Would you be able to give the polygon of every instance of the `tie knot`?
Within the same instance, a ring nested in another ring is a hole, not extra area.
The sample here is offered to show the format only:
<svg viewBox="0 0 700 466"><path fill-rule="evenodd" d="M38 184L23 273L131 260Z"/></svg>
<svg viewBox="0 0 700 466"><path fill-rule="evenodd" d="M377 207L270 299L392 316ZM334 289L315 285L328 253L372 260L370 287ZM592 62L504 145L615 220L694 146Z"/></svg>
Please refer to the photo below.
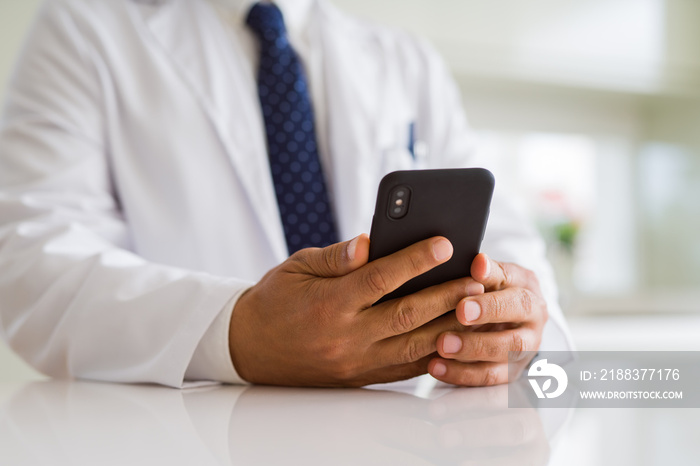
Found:
<svg viewBox="0 0 700 466"><path fill-rule="evenodd" d="M274 42L281 38L285 38L286 30L282 13L278 7L272 3L265 3L257 2L250 10L247 17L246 22L250 28L254 31L262 42Z"/></svg>

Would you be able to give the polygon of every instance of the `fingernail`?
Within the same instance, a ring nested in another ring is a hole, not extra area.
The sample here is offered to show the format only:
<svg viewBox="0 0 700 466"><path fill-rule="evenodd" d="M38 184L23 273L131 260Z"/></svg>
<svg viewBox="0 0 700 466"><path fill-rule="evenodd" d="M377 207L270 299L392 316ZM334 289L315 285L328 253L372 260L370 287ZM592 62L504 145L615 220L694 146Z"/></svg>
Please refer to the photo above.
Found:
<svg viewBox="0 0 700 466"><path fill-rule="evenodd" d="M355 257L356 247L359 240L359 236L349 242L346 248L346 253L349 260L349 261L353 261Z"/></svg>
<svg viewBox="0 0 700 466"><path fill-rule="evenodd" d="M453 354L457 353L461 350L462 346L462 340L457 336L453 334L447 334L443 339L443 352L447 354Z"/></svg>
<svg viewBox="0 0 700 466"><path fill-rule="evenodd" d="M441 239L433 243L433 249L434 255L437 260L441 262L450 258L453 252L453 248L451 244L447 239Z"/></svg>
<svg viewBox="0 0 700 466"><path fill-rule="evenodd" d="M487 263L485 271L485 277L489 277L490 273L491 266L491 262L489 258L487 256Z"/></svg>
<svg viewBox="0 0 700 466"><path fill-rule="evenodd" d="M467 296L474 296L479 295L484 293L484 288L483 284L476 282L470 282L466 288Z"/></svg>
<svg viewBox="0 0 700 466"><path fill-rule="evenodd" d="M436 377L442 377L446 374L447 370L447 368L445 364L441 362L437 362L433 367L431 374Z"/></svg>
<svg viewBox="0 0 700 466"><path fill-rule="evenodd" d="M472 322L476 320L480 317L481 313L481 308L479 304L475 301L466 301L464 305L464 314L466 322Z"/></svg>

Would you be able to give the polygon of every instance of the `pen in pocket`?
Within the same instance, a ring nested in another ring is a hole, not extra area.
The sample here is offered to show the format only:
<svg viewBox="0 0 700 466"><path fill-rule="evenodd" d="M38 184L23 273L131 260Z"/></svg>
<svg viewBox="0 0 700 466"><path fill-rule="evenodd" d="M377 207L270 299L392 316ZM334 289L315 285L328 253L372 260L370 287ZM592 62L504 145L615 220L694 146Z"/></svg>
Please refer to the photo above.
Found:
<svg viewBox="0 0 700 466"><path fill-rule="evenodd" d="M416 123L412 122L409 125L409 129L408 134L409 132L408 150L414 160L416 159L415 146L415 124Z"/></svg>

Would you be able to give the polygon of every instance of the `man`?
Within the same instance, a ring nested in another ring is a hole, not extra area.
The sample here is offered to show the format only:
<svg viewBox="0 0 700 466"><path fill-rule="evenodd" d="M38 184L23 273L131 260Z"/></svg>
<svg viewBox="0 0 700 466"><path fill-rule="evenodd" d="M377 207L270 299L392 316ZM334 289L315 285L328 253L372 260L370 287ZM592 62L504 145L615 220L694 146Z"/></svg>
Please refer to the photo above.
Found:
<svg viewBox="0 0 700 466"><path fill-rule="evenodd" d="M431 238L388 257L367 264L369 225L379 178L396 169L470 166L474 142L461 109L458 94L443 64L429 47L409 36L349 18L321 0L278 1L277 6L236 0L91 1L53 0L44 5L25 48L11 86L0 135L0 317L7 341L24 359L46 374L123 382L153 382L179 387L187 380L326 386L354 386L409 378L429 371L438 380L463 385L506 383L508 350L565 349L566 339L541 241L501 198L495 200L483 249L501 262L482 255L464 269L473 275L368 309L373 302L402 283L449 259L453 249L445 238ZM430 150L409 151L409 142L414 138Z"/></svg>

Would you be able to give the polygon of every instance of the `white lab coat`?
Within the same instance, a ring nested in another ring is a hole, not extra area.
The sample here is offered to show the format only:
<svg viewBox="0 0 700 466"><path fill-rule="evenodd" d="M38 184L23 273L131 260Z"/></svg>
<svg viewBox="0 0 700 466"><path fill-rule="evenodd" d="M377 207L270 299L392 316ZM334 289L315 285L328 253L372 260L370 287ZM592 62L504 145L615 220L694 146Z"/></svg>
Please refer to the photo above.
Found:
<svg viewBox="0 0 700 466"><path fill-rule="evenodd" d="M204 1L52 0L45 4L27 43L9 91L0 136L0 327L11 347L32 365L46 374L125 382L154 382L179 387L196 346L224 306L288 255L268 166L262 122L257 96L243 91L253 77L210 5ZM397 169L471 166L474 140L462 112L459 95L443 63L429 47L407 35L355 20L320 1L312 3L310 26L323 46L326 151L322 158L343 241L369 229L378 182L385 173ZM536 271L547 294L551 316L544 335L550 349L565 349L565 331L541 240L508 203L496 197L483 249L497 259L515 261ZM415 160L408 150L409 124L415 123L416 138L429 148L428 154Z"/></svg>

